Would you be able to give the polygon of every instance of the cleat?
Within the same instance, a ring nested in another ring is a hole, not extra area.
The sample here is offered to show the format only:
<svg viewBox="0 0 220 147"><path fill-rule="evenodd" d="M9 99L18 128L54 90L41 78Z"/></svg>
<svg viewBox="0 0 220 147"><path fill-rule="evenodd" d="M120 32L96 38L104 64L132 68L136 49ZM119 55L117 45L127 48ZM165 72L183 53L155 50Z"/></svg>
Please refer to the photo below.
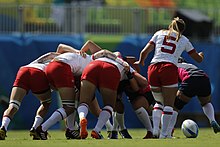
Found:
<svg viewBox="0 0 220 147"><path fill-rule="evenodd" d="M93 130L92 129L91 136L92 138L99 139L104 139L104 138L100 132L99 133Z"/></svg>
<svg viewBox="0 0 220 147"><path fill-rule="evenodd" d="M112 131L107 131L107 138L110 139L111 139L112 133Z"/></svg>
<svg viewBox="0 0 220 147"><path fill-rule="evenodd" d="M132 138L128 132L128 130L126 129L119 131L119 134L123 137L121 138L131 139L132 139Z"/></svg>
<svg viewBox="0 0 220 147"><path fill-rule="evenodd" d="M5 140L5 137L7 137L6 134L7 131L6 130L4 126L0 128L0 140Z"/></svg>
<svg viewBox="0 0 220 147"><path fill-rule="evenodd" d="M30 131L30 136L32 137L33 135L33 140L40 140L41 139L37 132L36 132L35 128L31 128Z"/></svg>
<svg viewBox="0 0 220 147"><path fill-rule="evenodd" d="M80 131L78 130L71 130L67 128L65 132L65 135L67 139L80 139Z"/></svg>
<svg viewBox="0 0 220 147"><path fill-rule="evenodd" d="M112 131L111 134L111 138L108 139L118 139L118 132L116 131Z"/></svg>
<svg viewBox="0 0 220 147"><path fill-rule="evenodd" d="M36 131L39 136L41 140L47 140L48 132L47 131L43 131L42 128L42 126L38 126L40 127L37 127Z"/></svg>
<svg viewBox="0 0 220 147"><path fill-rule="evenodd" d="M145 137L142 139L152 139L153 137L153 133L151 131L147 131L147 133Z"/></svg>
<svg viewBox="0 0 220 147"><path fill-rule="evenodd" d="M86 139L88 135L87 126L87 120L88 119L84 118L80 120L80 138L82 139Z"/></svg>
<svg viewBox="0 0 220 147"><path fill-rule="evenodd" d="M159 130L153 130L153 138L159 138L160 132Z"/></svg>
<svg viewBox="0 0 220 147"><path fill-rule="evenodd" d="M211 126L213 129L214 133L216 133L220 132L220 128L219 124L215 121L213 121L211 122Z"/></svg>

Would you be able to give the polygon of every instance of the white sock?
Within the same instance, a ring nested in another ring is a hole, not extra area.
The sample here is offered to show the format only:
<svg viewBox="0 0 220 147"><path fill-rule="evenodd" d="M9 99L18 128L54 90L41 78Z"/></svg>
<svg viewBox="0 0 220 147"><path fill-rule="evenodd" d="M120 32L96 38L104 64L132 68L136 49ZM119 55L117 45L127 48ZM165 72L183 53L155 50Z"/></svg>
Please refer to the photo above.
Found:
<svg viewBox="0 0 220 147"><path fill-rule="evenodd" d="M160 130L160 126L161 118L163 110L163 105L156 103L154 106L152 113L153 127L153 133L155 132L156 133L160 133L158 131ZM158 134L153 134L155 135L160 135Z"/></svg>
<svg viewBox="0 0 220 147"><path fill-rule="evenodd" d="M8 129L8 126L11 121L11 119L9 117L5 116L4 115L2 119L2 123L1 127L3 127L4 126L7 132Z"/></svg>
<svg viewBox="0 0 220 147"><path fill-rule="evenodd" d="M64 119L68 116L67 115L64 108L60 108L58 109L51 115L49 119L45 121L42 125L42 129L43 131L47 131L51 126Z"/></svg>
<svg viewBox="0 0 220 147"><path fill-rule="evenodd" d="M108 119L105 125L106 127L107 132L108 131L112 131L113 129L113 127L109 119Z"/></svg>
<svg viewBox="0 0 220 147"><path fill-rule="evenodd" d="M105 106L102 110L100 114L99 113L98 121L94 129L94 131L99 132L101 131L104 126L111 116L113 109L111 106Z"/></svg>
<svg viewBox="0 0 220 147"><path fill-rule="evenodd" d="M121 114L116 112L116 119L118 123L120 130L122 130L126 129L126 127L124 121L124 113Z"/></svg>
<svg viewBox="0 0 220 147"><path fill-rule="evenodd" d="M43 119L40 115L36 115L38 116L35 116L35 119L33 124L32 127L33 128L35 129L43 123Z"/></svg>
<svg viewBox="0 0 220 147"><path fill-rule="evenodd" d="M153 131L151 122L149 118L148 112L142 107L136 110L135 111L136 114L139 119L145 127L147 130L147 131L151 131L152 132Z"/></svg>
<svg viewBox="0 0 220 147"><path fill-rule="evenodd" d="M118 131L118 125L119 127L118 122L116 117L116 113L118 112L113 112L112 118L113 122L113 129L111 130L116 131Z"/></svg>
<svg viewBox="0 0 220 147"><path fill-rule="evenodd" d="M210 123L213 121L215 121L215 117L213 105L210 103L208 103L202 107L204 113L207 117L208 118Z"/></svg>
<svg viewBox="0 0 220 147"><path fill-rule="evenodd" d="M79 116L80 121L82 118L86 118L86 117L88 113L88 105L85 103L81 103L77 109Z"/></svg>
<svg viewBox="0 0 220 147"><path fill-rule="evenodd" d="M75 116L74 112L73 114L72 112L66 119L66 127L71 130L74 130Z"/></svg>
<svg viewBox="0 0 220 147"><path fill-rule="evenodd" d="M172 132L175 126L177 120L178 112L177 111L173 111L173 114L170 122L168 128L168 136L172 136Z"/></svg>
<svg viewBox="0 0 220 147"><path fill-rule="evenodd" d="M167 136L167 134L169 131L168 132L168 127L172 117L173 113L173 108L169 106L165 106L163 110L163 113L161 117L161 131L160 135Z"/></svg>

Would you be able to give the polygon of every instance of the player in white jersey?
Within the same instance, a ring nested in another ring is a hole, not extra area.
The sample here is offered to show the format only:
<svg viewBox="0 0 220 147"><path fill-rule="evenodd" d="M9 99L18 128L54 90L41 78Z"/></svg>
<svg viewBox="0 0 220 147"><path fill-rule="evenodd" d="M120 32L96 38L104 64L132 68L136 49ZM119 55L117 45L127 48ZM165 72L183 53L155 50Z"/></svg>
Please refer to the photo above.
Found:
<svg viewBox="0 0 220 147"><path fill-rule="evenodd" d="M104 106L102 109L101 113L99 114L98 121L95 127L92 131L91 133L91 137L97 139L102 139L103 137L100 133L101 130L106 122L108 121L112 114L113 108L115 104L117 93L117 88L120 81L124 79L124 74L130 70L129 64L116 56L116 55L113 54L114 57L111 59L105 58L100 58L93 61L89 63L89 64L84 70L81 79L80 102L80 104L77 110L78 110L79 117L80 121L80 135L82 139L83 139L87 138L88 134L87 127L87 121L86 117L88 113L88 106L89 104L92 100L95 93L96 89L99 89L100 92L103 100Z"/></svg>
<svg viewBox="0 0 220 147"><path fill-rule="evenodd" d="M46 114L49 108L51 100L51 95L49 83L44 72L44 70L49 61L58 55L59 53L52 52L44 54L37 59L27 65L20 67L15 80L13 86L11 93L9 104L8 108L5 111L3 115L0 133L0 140L4 140L5 139L9 124L18 110L25 95L31 90L33 94L34 95L40 100L41 104L36 113L35 120L31 130L30 131L30 135L33 135L33 139L39 139L38 137L33 134L34 133L34 129L38 126L43 122L43 118Z"/></svg>
<svg viewBox="0 0 220 147"><path fill-rule="evenodd" d="M167 133L168 125L171 119L173 112L173 107L175 99L178 86L178 72L177 63L179 58L183 51L186 51L194 60L198 62L202 62L203 58L203 52L197 53L196 51L188 39L182 34L185 29L185 24L183 20L177 17L173 19L167 30L161 30L155 33L148 43L143 49L140 54L139 60L134 64L141 64L143 67L145 64L145 60L150 52L154 49L154 55L152 61L151 59L151 64L148 68L148 78L151 89L155 99L157 102L154 107L153 114L153 123L154 127L153 134L160 138L167 138ZM159 127L160 121L161 119L161 132L159 132Z"/></svg>
<svg viewBox="0 0 220 147"><path fill-rule="evenodd" d="M88 64L94 59L102 56L106 56L107 51L103 50L103 51L96 53L92 55L82 54L78 52L76 53L69 53L71 52L64 53L54 58L52 62L49 63L45 70L46 75L52 88L58 91L62 102L62 107L56 110L51 116L48 120L47 120L40 126L36 130L42 140L46 140L48 135L47 130L53 125L59 121L63 119L68 118L67 116L72 115L74 111L75 103L74 105L75 99L75 76L79 76L81 75L83 70L87 64ZM95 46L95 48L100 48L97 46ZM83 55L84 57L81 56Z"/></svg>

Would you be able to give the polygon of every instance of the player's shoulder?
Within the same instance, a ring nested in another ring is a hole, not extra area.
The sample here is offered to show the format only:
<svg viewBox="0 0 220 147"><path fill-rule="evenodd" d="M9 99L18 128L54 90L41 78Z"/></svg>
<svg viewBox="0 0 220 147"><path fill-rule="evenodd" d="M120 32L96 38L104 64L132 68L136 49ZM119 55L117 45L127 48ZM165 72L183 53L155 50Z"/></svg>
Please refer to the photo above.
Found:
<svg viewBox="0 0 220 147"><path fill-rule="evenodd" d="M161 29L161 30L156 31L154 35L156 35L167 34L168 32L169 31L165 29Z"/></svg>
<svg viewBox="0 0 220 147"><path fill-rule="evenodd" d="M182 35L180 39L185 42L189 42L189 40L186 36Z"/></svg>

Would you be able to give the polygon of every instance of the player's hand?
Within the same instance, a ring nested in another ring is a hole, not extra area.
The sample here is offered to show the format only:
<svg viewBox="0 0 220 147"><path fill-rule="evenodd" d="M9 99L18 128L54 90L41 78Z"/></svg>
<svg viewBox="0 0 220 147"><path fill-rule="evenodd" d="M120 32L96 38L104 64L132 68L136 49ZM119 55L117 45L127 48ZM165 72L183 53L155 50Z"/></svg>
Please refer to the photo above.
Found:
<svg viewBox="0 0 220 147"><path fill-rule="evenodd" d="M84 58L86 58L86 53L82 51L79 51L79 54Z"/></svg>
<svg viewBox="0 0 220 147"><path fill-rule="evenodd" d="M200 52L198 53L200 57L202 57L203 60L204 58L204 53L202 52Z"/></svg>

